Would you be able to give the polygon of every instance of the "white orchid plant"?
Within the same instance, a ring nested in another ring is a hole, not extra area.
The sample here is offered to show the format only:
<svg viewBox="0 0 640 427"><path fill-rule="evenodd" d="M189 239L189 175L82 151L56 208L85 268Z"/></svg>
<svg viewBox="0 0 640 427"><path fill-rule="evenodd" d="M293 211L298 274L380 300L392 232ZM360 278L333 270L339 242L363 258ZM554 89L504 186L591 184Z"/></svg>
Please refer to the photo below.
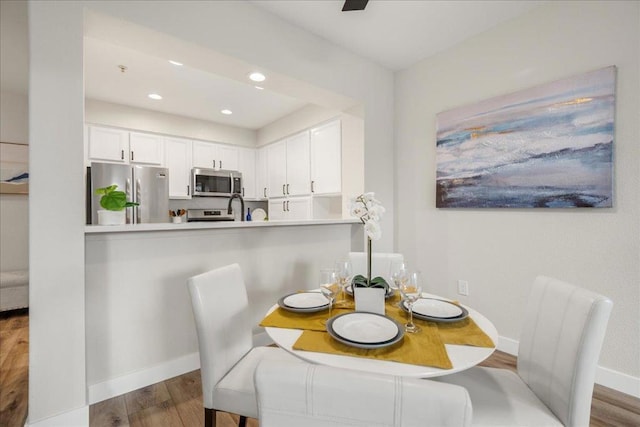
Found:
<svg viewBox="0 0 640 427"><path fill-rule="evenodd" d="M381 238L381 233L380 220L385 212L385 208L382 206L381 202L376 199L374 192L366 192L351 200L351 215L357 217L364 225L364 231L371 240L377 240Z"/></svg>

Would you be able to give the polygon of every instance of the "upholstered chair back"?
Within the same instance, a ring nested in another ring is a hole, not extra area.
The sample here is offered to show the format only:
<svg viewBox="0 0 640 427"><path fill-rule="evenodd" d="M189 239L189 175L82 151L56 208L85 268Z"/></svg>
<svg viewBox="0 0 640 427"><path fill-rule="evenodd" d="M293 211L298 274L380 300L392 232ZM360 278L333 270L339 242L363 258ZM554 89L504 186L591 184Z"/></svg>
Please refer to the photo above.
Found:
<svg viewBox="0 0 640 427"><path fill-rule="evenodd" d="M427 380L369 373L311 364L300 361L289 363L278 361L262 361L256 370L255 377L261 427L371 427L414 427L421 426L458 427L471 425L472 411L471 402L467 391L462 387Z"/></svg>
<svg viewBox="0 0 640 427"><path fill-rule="evenodd" d="M595 293L549 277L539 276L535 281L527 306L518 354L518 374L541 400L548 406L564 425L571 426L589 425L589 416L596 368L612 306L611 300Z"/></svg>
<svg viewBox="0 0 640 427"><path fill-rule="evenodd" d="M391 263L395 261L401 262L404 261L403 255L399 253L374 253L372 255L372 278L380 276L389 282L390 278L389 276ZM353 274L354 276L359 274L366 277L367 273L367 252L349 252L348 258L352 265Z"/></svg>
<svg viewBox="0 0 640 427"><path fill-rule="evenodd" d="M248 300L242 273L238 264L232 264L188 279L188 286L190 291L200 350L201 372L203 387L203 401L205 408L213 408L213 394L214 387L220 380L252 347L251 323L248 314Z"/></svg>

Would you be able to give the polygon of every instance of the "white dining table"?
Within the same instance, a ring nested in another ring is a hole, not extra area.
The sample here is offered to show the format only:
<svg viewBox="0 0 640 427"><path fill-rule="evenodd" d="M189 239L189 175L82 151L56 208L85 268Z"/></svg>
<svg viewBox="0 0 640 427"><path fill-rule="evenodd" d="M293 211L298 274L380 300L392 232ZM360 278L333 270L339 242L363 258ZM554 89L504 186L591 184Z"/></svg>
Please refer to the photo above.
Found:
<svg viewBox="0 0 640 427"><path fill-rule="evenodd" d="M294 350L293 346L303 332L301 329L292 329L273 327L265 327L266 332L275 344L299 358L312 363L355 370L418 378L431 378L450 374L466 370L480 363L486 359L495 351L495 347L478 347L467 345L444 344L453 367L449 369L444 369L433 367L366 358L355 356L348 356L300 350ZM462 304L468 311L470 316L474 321L492 340L495 345L498 341L498 333L492 322L479 312L468 306ZM431 298L447 299L435 295L424 293L422 297ZM277 308L277 304L269 309L268 314Z"/></svg>

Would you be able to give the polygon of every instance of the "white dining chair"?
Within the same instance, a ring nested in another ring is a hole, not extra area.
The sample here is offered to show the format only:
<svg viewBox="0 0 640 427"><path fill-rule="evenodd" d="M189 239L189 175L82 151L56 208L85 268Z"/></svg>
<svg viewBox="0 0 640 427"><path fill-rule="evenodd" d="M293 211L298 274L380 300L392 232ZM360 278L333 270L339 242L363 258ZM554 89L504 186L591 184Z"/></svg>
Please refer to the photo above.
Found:
<svg viewBox="0 0 640 427"><path fill-rule="evenodd" d="M246 290L241 270L238 264L233 264L189 278L188 285L191 297L198 338L206 427L216 427L216 411L224 411L240 415L240 426L246 425L246 417L257 418L258 414L254 383L254 370L261 360L297 360L294 356L277 347L252 347L252 327Z"/></svg>
<svg viewBox="0 0 640 427"><path fill-rule="evenodd" d="M611 300L595 293L549 277L539 276L535 280L526 308L517 359L517 373L503 369L476 367L457 374L441 377L436 380L465 387L469 391L474 409L474 426L588 426L596 368L610 313L613 305Z"/></svg>
<svg viewBox="0 0 640 427"><path fill-rule="evenodd" d="M372 278L380 276L389 281L391 262L400 262L404 261L403 255L399 253L374 253L372 255ZM349 252L348 258L352 266L352 271L354 276L359 274L366 277L367 273L367 252Z"/></svg>
<svg viewBox="0 0 640 427"><path fill-rule="evenodd" d="M279 361L264 361L257 367L255 380L259 407L259 421L261 427L387 427L420 427L425 426L454 427L471 425L472 408L468 393L464 388L427 380L371 373L312 364L298 360L292 364Z"/></svg>

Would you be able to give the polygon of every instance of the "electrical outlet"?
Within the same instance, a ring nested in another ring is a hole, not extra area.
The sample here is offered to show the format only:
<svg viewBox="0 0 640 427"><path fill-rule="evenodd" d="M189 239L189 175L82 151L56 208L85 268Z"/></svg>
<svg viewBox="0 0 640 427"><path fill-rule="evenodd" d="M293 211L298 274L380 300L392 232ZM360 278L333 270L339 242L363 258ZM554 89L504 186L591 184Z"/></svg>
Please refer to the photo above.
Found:
<svg viewBox="0 0 640 427"><path fill-rule="evenodd" d="M458 293L461 295L468 296L469 294L469 285L467 281L463 280L458 280Z"/></svg>

